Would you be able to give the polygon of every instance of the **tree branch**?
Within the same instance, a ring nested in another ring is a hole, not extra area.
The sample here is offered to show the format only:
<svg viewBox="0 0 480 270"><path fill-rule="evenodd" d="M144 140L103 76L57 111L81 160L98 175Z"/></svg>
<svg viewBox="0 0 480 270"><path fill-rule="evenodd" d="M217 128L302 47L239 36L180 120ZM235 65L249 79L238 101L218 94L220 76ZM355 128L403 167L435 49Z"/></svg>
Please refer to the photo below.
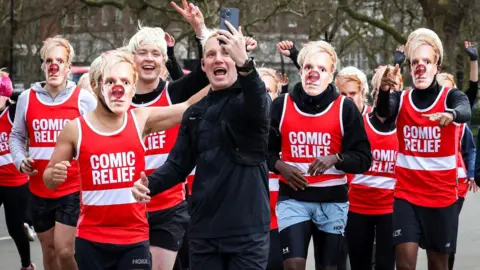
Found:
<svg viewBox="0 0 480 270"><path fill-rule="evenodd" d="M125 1L126 0L80 0L80 2L81 2L88 6L94 6L101 7L106 5L113 6L119 9L124 9L126 4Z"/></svg>
<svg viewBox="0 0 480 270"><path fill-rule="evenodd" d="M339 8L348 14L352 18L358 21L369 23L371 25L378 28L391 35L395 40L401 44L405 44L407 39L403 35L403 34L387 23L381 20L376 19L369 16L356 11L350 8L347 0L339 0Z"/></svg>

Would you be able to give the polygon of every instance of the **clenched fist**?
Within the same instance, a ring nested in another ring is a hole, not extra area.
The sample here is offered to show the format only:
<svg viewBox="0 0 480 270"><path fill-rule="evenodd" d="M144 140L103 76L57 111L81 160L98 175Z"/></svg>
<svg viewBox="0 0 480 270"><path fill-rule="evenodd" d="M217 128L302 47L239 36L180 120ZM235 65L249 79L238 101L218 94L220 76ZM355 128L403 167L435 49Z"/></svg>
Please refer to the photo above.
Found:
<svg viewBox="0 0 480 270"><path fill-rule="evenodd" d="M55 185L57 186L65 181L67 177L67 172L69 167L71 167L71 164L67 161L63 161L59 163L58 163L53 166L52 175L52 179Z"/></svg>

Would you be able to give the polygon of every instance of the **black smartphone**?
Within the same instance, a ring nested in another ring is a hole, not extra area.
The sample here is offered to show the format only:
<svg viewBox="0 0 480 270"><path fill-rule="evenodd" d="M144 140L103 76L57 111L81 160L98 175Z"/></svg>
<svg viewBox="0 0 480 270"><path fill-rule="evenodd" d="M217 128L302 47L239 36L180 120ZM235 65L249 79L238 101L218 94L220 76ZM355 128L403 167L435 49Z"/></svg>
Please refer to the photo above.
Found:
<svg viewBox="0 0 480 270"><path fill-rule="evenodd" d="M230 30L225 23L225 21L227 21L237 30L240 24L240 18L239 9L235 8L221 8L220 11L220 29L225 30L231 32Z"/></svg>

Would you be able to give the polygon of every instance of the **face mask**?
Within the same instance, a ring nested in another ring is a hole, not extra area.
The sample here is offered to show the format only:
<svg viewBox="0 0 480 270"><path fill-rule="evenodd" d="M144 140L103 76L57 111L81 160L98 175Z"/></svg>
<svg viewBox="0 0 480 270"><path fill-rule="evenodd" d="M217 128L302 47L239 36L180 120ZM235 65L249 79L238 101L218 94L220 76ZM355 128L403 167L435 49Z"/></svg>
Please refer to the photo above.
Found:
<svg viewBox="0 0 480 270"><path fill-rule="evenodd" d="M0 79L0 96L3 96L8 98L12 96L13 92L13 88L12 83L9 77L7 76L1 76Z"/></svg>

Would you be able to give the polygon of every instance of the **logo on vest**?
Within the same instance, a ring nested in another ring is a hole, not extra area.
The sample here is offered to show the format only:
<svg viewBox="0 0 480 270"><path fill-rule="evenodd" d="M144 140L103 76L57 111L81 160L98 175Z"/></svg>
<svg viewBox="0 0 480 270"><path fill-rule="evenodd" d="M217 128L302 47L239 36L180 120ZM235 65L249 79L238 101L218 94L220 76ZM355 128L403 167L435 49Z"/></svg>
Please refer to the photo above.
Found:
<svg viewBox="0 0 480 270"><path fill-rule="evenodd" d="M1 132L0 135L0 152L8 151L9 149L9 137L7 132Z"/></svg>
<svg viewBox="0 0 480 270"><path fill-rule="evenodd" d="M313 132L289 132L289 139L291 151L291 156L294 158L313 158L330 155L331 136L329 133Z"/></svg>
<svg viewBox="0 0 480 270"><path fill-rule="evenodd" d="M92 169L92 176L94 185L98 185L111 184L125 182L130 182L134 180L135 168L135 153L131 151L127 152L113 153L109 154L93 155L90 157L90 161Z"/></svg>
<svg viewBox="0 0 480 270"><path fill-rule="evenodd" d="M146 144L147 150L151 150L162 149L165 147L166 139L166 131L160 131L162 132L157 132L153 133L148 136L147 135Z"/></svg>
<svg viewBox="0 0 480 270"><path fill-rule="evenodd" d="M68 119L34 119L32 122L32 127L34 131L34 141L37 143L55 143L57 140L57 138L63 128L70 120Z"/></svg>
<svg viewBox="0 0 480 270"><path fill-rule="evenodd" d="M372 164L369 170L369 171L376 172L394 173L395 162L396 162L397 151L391 150L382 150L376 149L372 151L372 158L373 156Z"/></svg>
<svg viewBox="0 0 480 270"><path fill-rule="evenodd" d="M428 126L426 127L410 126L405 125L403 129L403 133L405 146L405 150L407 151L423 153L435 153L439 151L441 140L441 130L439 126Z"/></svg>

